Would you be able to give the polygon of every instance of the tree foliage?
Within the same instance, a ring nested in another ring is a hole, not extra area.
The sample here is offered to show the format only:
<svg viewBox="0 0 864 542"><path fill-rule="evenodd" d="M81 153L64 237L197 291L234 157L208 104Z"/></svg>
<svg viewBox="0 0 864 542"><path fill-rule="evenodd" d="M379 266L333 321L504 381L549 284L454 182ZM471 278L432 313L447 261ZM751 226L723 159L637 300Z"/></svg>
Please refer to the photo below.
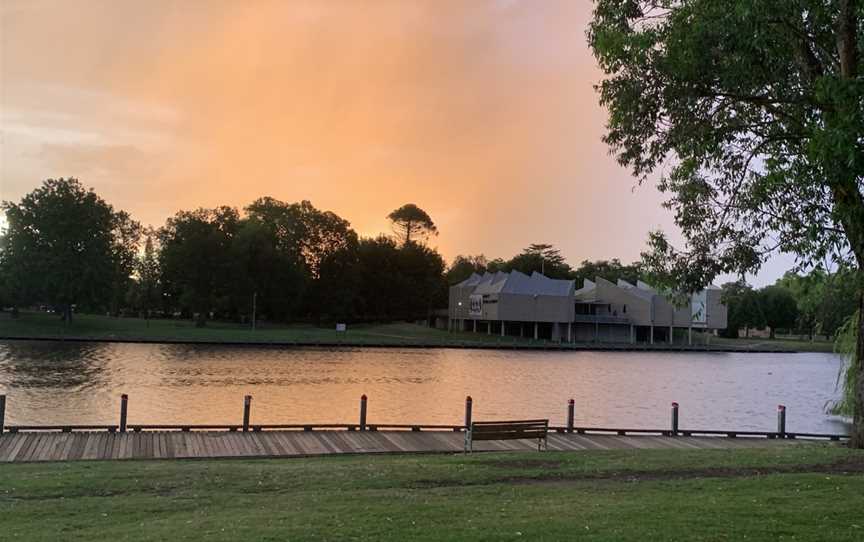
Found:
<svg viewBox="0 0 864 542"><path fill-rule="evenodd" d="M766 326L765 314L762 309L758 292L742 281L722 285L722 301L727 307L728 313L727 328L722 332L725 337L735 338L739 337L739 330L743 328L748 337L751 329L760 329Z"/></svg>
<svg viewBox="0 0 864 542"><path fill-rule="evenodd" d="M387 217L399 242L403 245L407 245L413 242L421 242L426 240L429 236L438 234L437 228L429 215L422 209L412 203L408 203L390 213Z"/></svg>
<svg viewBox="0 0 864 542"><path fill-rule="evenodd" d="M488 268L488 261L482 254L474 256L466 256L460 255L455 258L448 269L446 275L447 282L451 285L457 284L467 279L473 274L482 274L486 272Z"/></svg>
<svg viewBox="0 0 864 542"><path fill-rule="evenodd" d="M685 250L675 250L661 233L653 233L648 261L658 274L697 290L720 272L755 272L770 252L777 250L797 254L803 264L830 258L864 264L864 198L861 191L864 168L864 86L859 76L861 62L857 37L861 31L861 7L856 1L720 0L663 1L603 0L597 2L588 38L607 77L599 86L601 101L610 113L607 141L622 164L631 168L640 181L664 165L659 187L665 194L686 239Z"/></svg>
<svg viewBox="0 0 864 542"><path fill-rule="evenodd" d="M73 305L94 310L102 310L109 307L123 288L127 286L132 274L141 228L126 212L115 210L91 189L87 189L75 178L47 180L17 203L5 201L1 205L8 222L0 253L0 265L13 304L44 303L63 308L68 320Z"/></svg>
<svg viewBox="0 0 864 542"><path fill-rule="evenodd" d="M693 292L721 273L754 274L772 251L795 254L802 268L829 260L856 268L859 306L864 307L864 116L864 38L864 1L848 0L597 0L587 38L606 77L598 86L601 104L610 111L606 141L622 165L629 167L640 182L660 171L659 188L668 195L667 203L685 239L684 247L674 248L662 232L652 232L644 260L655 278ZM864 448L864 417L856 418L853 445ZM858 383L856 416L864 412L864 383ZM858 328L858 364L864 363L864 329Z"/></svg>
<svg viewBox="0 0 864 542"><path fill-rule="evenodd" d="M595 261L583 260L579 267L573 271L572 276L576 281L577 286L582 284L585 278L594 281L596 277L602 277L612 282L616 282L620 279L632 284L643 278L639 263L629 264L622 264L619 259L614 258L611 260L599 260Z"/></svg>
<svg viewBox="0 0 864 542"><path fill-rule="evenodd" d="M198 315L198 322L203 324L209 313L226 305L232 280L232 263L228 255L232 243L239 230L240 218L236 208L224 206L211 209L200 208L194 211L181 211L167 221L158 233L161 249L159 259L162 272L162 284L172 301L185 312Z"/></svg>
<svg viewBox="0 0 864 542"><path fill-rule="evenodd" d="M771 285L759 291L759 303L765 318L765 322L770 328L770 332L771 338L774 338L778 328L789 330L795 327L798 316L797 303L792 293L788 289L778 285Z"/></svg>

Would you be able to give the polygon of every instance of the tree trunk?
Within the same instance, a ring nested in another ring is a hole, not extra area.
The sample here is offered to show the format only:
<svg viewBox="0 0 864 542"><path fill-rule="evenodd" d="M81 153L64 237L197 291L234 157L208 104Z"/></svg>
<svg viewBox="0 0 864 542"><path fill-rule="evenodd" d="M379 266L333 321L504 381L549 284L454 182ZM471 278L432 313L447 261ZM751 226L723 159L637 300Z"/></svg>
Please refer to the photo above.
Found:
<svg viewBox="0 0 864 542"><path fill-rule="evenodd" d="M864 448L864 376L864 333L864 284L859 284L859 314L857 328L857 334L855 358L851 362L856 364L856 370L855 394L853 406L854 410L852 439L850 445L854 448Z"/></svg>

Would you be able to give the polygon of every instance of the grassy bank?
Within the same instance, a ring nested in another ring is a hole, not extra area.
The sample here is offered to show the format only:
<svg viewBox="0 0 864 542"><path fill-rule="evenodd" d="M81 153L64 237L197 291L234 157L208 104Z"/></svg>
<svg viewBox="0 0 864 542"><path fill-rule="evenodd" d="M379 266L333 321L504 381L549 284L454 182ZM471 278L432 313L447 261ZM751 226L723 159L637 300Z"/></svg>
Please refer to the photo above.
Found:
<svg viewBox="0 0 864 542"><path fill-rule="evenodd" d="M732 339L720 337L711 337L711 344L722 347L727 346L735 348L748 348L757 349L761 348L782 349L787 349L802 352L823 352L830 353L834 351L834 346L832 341L820 340L805 340L782 338L773 339L761 338L743 338Z"/></svg>
<svg viewBox="0 0 864 542"><path fill-rule="evenodd" d="M197 341L236 343L263 342L334 345L345 344L359 345L494 346L546 347L553 343L516 337L501 337L496 334L465 332L450 332L407 323L349 325L347 332L341 333L331 328L321 328L309 325L283 325L265 324L254 331L247 325L211 321L201 329L188 320L117 318L98 315L76 314L71 325L66 325L58 315L41 312L21 312L19 319L12 319L8 313L0 313L0 337L13 338L86 338L110 340ZM718 348L740 350L832 351L832 343L788 340L748 339L726 339L711 336L709 344ZM572 345L577 348L591 348L590 343ZM697 348L705 339L696 334ZM657 343L653 348L664 349L668 345ZM646 345L638 345L643 348L651 348Z"/></svg>
<svg viewBox="0 0 864 542"><path fill-rule="evenodd" d="M828 446L816 445L784 448L725 451L629 451L578 453L478 454L471 456L373 456L273 460L93 462L0 465L0 531L5 539L40 540L344 540L463 540L467 539L592 540L860 540L864 531L860 510L864 503L864 454Z"/></svg>
<svg viewBox="0 0 864 542"><path fill-rule="evenodd" d="M205 327L197 327L189 320L117 318L98 315L76 314L71 324L67 325L55 314L35 312L22 312L18 319L11 319L8 314L0 318L0 336L10 337L80 337L102 339L136 339L232 342L283 342L337 344L345 342L355 344L443 344L463 342L469 344L511 344L520 342L519 338L470 333L454 333L407 323L350 325L347 332L338 332L333 328L321 328L310 325L284 325L264 324L254 331L247 325L219 322L208 322Z"/></svg>

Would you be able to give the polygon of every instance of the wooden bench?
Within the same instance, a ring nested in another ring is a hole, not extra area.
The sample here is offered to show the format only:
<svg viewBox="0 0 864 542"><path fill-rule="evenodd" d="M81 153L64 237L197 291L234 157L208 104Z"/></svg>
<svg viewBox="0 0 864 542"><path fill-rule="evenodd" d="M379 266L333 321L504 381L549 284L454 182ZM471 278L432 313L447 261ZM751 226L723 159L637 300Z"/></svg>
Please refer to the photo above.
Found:
<svg viewBox="0 0 864 542"><path fill-rule="evenodd" d="M473 442L483 440L537 439L538 448L540 452L542 442L543 450L547 448L548 419L541 420L492 421L473 422L465 433L465 452L473 452Z"/></svg>

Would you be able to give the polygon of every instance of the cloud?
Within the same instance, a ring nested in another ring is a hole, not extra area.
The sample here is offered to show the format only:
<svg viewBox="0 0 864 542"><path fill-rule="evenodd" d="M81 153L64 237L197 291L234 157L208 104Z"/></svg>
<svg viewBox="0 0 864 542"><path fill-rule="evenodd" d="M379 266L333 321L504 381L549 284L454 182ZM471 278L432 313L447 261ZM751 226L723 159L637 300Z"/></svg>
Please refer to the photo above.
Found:
<svg viewBox="0 0 864 542"><path fill-rule="evenodd" d="M222 204L243 205L263 194L291 201L308 199L349 219L363 234L387 230L386 213L409 201L418 203L436 219L442 234L435 241L448 258L464 252L508 257L538 239L553 241L569 258L637 258L649 229L672 222L659 206L660 196L649 186L631 194L632 180L610 157L600 140L605 119L591 85L600 78L583 36L591 3L566 0L544 2L382 1L127 2L83 0L30 6L6 16L4 129L6 137L0 186L8 197L19 197L47 176L74 175L146 223L158 224L179 209Z"/></svg>

